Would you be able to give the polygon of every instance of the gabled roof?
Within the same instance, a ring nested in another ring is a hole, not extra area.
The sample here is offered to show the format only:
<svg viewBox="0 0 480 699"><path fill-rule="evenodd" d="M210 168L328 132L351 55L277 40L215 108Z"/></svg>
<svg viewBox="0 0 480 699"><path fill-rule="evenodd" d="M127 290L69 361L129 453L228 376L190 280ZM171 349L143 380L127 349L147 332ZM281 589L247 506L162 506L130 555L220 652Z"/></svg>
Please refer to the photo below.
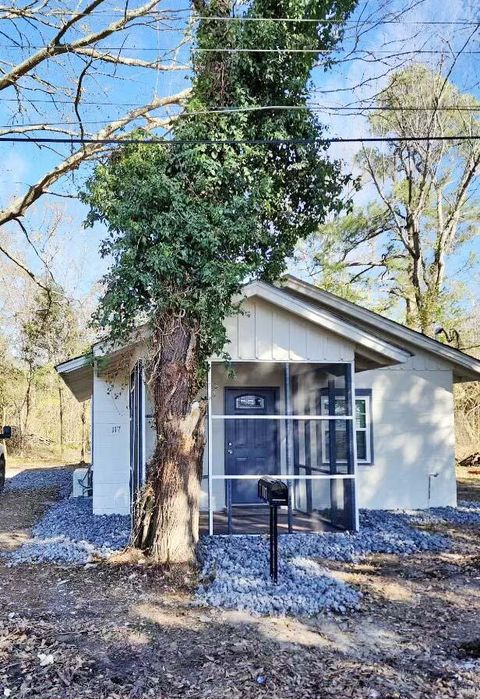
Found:
<svg viewBox="0 0 480 699"><path fill-rule="evenodd" d="M393 343L412 353L417 349L440 358L450 365L456 381L480 381L480 361L461 351L444 344L438 341L356 304L341 298L293 276L288 274L280 283L282 290L293 298L299 298L307 300L319 309L327 310L348 323L352 323L357 327L373 333L377 337Z"/></svg>
<svg viewBox="0 0 480 699"><path fill-rule="evenodd" d="M319 308L317 304L312 304L309 298L294 297L285 290L261 281L254 281L243 287L243 297L247 298L258 297L325 329L351 342L362 357L373 361L372 367L406 362L411 357L411 353L400 347L373 334L371 330L359 327L325 309Z"/></svg>
<svg viewBox="0 0 480 699"><path fill-rule="evenodd" d="M355 346L356 364L358 370L404 363L419 350L441 358L452 370L455 381L480 381L480 361L462 352L421 334L389 319L320 289L293 276L282 279L281 285L275 286L259 281L249 282L243 289L243 298L258 297L350 341ZM82 402L91 396L93 387L93 362L91 356L82 356L59 364L56 369L77 399ZM132 346L146 337L146 326L141 326L138 334L132 342ZM105 344L101 342L94 346L94 356L101 355Z"/></svg>

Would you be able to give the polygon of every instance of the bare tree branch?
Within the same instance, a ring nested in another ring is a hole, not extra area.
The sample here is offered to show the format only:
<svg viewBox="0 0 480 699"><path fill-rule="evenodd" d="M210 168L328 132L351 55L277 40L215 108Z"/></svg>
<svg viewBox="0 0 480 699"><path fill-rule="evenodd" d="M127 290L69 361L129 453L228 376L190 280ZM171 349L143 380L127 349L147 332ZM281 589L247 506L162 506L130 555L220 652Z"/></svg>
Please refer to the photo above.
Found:
<svg viewBox="0 0 480 699"><path fill-rule="evenodd" d="M189 70L189 66L185 64L163 63L159 60L149 61L133 57L127 57L120 54L114 55L110 53L91 48L76 49L75 53L81 55L85 55L98 60L117 65L123 65L131 67L141 67L163 72L176 71L184 71Z"/></svg>
<svg viewBox="0 0 480 699"><path fill-rule="evenodd" d="M84 161L104 151L106 146L102 143L88 143L73 153L40 178L35 184L31 185L24 194L16 198L12 204L0 212L0 226L1 226L24 215L30 206L46 191L65 174L74 170ZM122 117L114 121L95 134L95 140L107 139L119 133L123 128L137 119L146 116L151 112L167 105L182 104L191 90L187 89L172 96L154 99L150 104L132 110ZM129 137L125 134L119 134L119 139Z"/></svg>
<svg viewBox="0 0 480 699"><path fill-rule="evenodd" d="M27 229L21 220L17 218L15 221L21 229L28 243L33 250L35 254L42 264L42 265L46 270L52 281L55 283L55 280L52 272L47 264L45 259L43 258L34 242L33 242Z"/></svg>
<svg viewBox="0 0 480 699"><path fill-rule="evenodd" d="M56 35L46 46L38 50L26 59L17 65L10 71L0 78L0 90L15 84L20 78L29 73L45 61L62 54L74 52L80 49L85 48L125 29L131 22L139 17L147 15L150 10L158 4L158 0L151 0L135 10L128 11L118 20L109 24L101 30L87 34L78 39L68 43L60 43L67 31L86 16L91 15L94 11L104 0L95 0L80 13L74 13L70 19L65 22Z"/></svg>
<svg viewBox="0 0 480 699"><path fill-rule="evenodd" d="M25 274L38 286L48 292L47 286L43 284L41 280L15 255L0 243L0 252Z"/></svg>
<svg viewBox="0 0 480 699"><path fill-rule="evenodd" d="M113 138L121 142L137 127L147 131L160 130L163 137L167 134L178 115L168 113L168 107L174 106L179 113L190 90L172 90L172 94L157 93L157 74L188 72L189 66L178 60L177 52L188 40L190 28L188 16L174 26L174 41L168 36L168 50L159 49L152 57L141 53L146 42L153 52L164 32L172 31L168 23L175 15L158 0L143 0L135 7L127 0L113 4L113 0L87 0L86 4L52 3L48 0L28 0L22 3L0 4L0 38L14 48L15 52L6 51L0 61L0 91L4 90L2 104L5 109L5 121L0 130L0 136L25 135L40 152L47 151L55 157L54 165L49 161L38 180L27 184L13 200L0 202L0 227L13 222L19 226L25 239L45 268L47 264L28 232L30 228L27 218L31 207L44 194L60 197L71 197L63 189L63 179L89 161L111 152L114 146L95 141ZM41 133L59 134L80 140L88 137L94 142L62 146L38 144L35 137ZM35 282L37 276L18 255L2 244L0 250ZM121 103L125 82L136 83L139 87L129 106ZM139 69L147 69L152 72L142 72L146 79L138 77ZM109 48L106 43L119 45L118 50ZM100 121L98 110L100 103L103 108Z"/></svg>

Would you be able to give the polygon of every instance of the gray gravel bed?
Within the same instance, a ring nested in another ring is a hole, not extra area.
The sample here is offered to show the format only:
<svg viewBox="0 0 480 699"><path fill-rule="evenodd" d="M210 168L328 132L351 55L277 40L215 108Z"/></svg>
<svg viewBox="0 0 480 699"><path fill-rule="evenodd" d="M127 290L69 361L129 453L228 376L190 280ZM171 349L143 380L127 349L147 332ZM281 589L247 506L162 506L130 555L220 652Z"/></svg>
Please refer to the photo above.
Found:
<svg viewBox="0 0 480 699"><path fill-rule="evenodd" d="M7 476L5 484L5 492L41 489L54 487L58 487L60 497L65 497L69 495L72 489L73 475L72 469L60 468L46 468L42 469L26 469L13 476Z"/></svg>
<svg viewBox="0 0 480 699"><path fill-rule="evenodd" d="M425 524L448 523L462 526L471 526L480 527L480 502L468 501L459 501L457 508L449 507L441 507L431 508L428 510L416 511L410 515L412 520L416 523Z"/></svg>
<svg viewBox="0 0 480 699"><path fill-rule="evenodd" d="M255 615L275 615L310 616L324 610L344 613L358 605L360 594L351 587L334 578L324 566L311 558L312 544L306 554L302 549L302 540L298 541L297 554L293 556L287 554L285 549L295 544L292 540L286 548L285 539L297 540L297 534L280 536L279 567L279 582L276 586L271 582L268 571L268 538L262 536L206 537L201 541L200 549L203 582L197 590L196 599L198 603L250 612ZM307 536L319 538L323 535L312 534Z"/></svg>
<svg viewBox="0 0 480 699"><path fill-rule="evenodd" d="M356 608L361 600L361 593L335 576L335 570L329 570L328 561L356 562L373 553L404 555L425 551L440 551L452 549L453 543L448 537L415 528L416 524L444 522L470 526L480 524L480 503L460 502L458 508L433 508L429 510L407 512L361 511L359 533L292 534L279 536L279 585L271 583L268 571L268 536L203 537L198 548L202 581L196 592L196 604L248 611L256 615L280 615L311 616L321 613L347 613ZM130 517L117 515L93 516L91 498L63 499L53 505L33 530L33 539L9 555L10 564L49 562L68 564L84 564L97 557L105 558L126 546L130 531ZM23 472L11 479L12 489L45 487L55 484L64 489L71 485L71 470L51 470Z"/></svg>
<svg viewBox="0 0 480 699"><path fill-rule="evenodd" d="M130 531L130 517L118 515L93 515L91 498L72 498L56 502L33 529L33 539L9 555L10 564L50 562L76 564L86 563L97 557L106 558L116 551L122 550L128 542Z"/></svg>
<svg viewBox="0 0 480 699"><path fill-rule="evenodd" d="M422 551L440 551L450 549L452 545L449 539L440 535L415 529L413 518L408 514L383 511L362 511L359 533L284 534L279 537L279 585L273 584L269 577L268 558L268 538L248 535L229 537L203 537L199 547L203 581L198 589L196 598L198 603L233 609L244 610L256 615L287 615L312 616L321 612L335 612L344 613L357 607L361 597L359 592L335 577L334 573L328 570L328 560L350 562L358 561L371 553L387 553L404 555Z"/></svg>

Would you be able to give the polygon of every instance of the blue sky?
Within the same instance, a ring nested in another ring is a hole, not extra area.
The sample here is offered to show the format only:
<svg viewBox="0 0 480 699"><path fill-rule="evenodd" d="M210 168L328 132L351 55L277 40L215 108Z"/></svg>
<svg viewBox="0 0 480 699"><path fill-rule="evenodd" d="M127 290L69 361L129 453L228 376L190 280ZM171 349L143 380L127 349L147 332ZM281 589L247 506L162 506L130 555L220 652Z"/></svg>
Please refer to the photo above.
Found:
<svg viewBox="0 0 480 699"><path fill-rule="evenodd" d="M436 0L393 0L387 4L390 13L408 4L415 6L403 16L404 23L371 25L360 39L360 49L373 53L376 60L350 60L336 66L326 74L321 67L314 70L311 100L316 107L345 105L372 96L385 85L388 71L400 63L416 58L435 66L439 54L414 54L419 51L437 51L449 43L453 56L473 27L421 24L426 21L442 22L479 19L475 0L451 0L447 3ZM82 225L87 209L76 200L46 196L30 212L27 223L39 242L59 209L64 218L56 239L55 273L77 297L85 294L106 270L107 261L100 259L98 245L105 232L101 227L85 230ZM85 103L81 108L87 130L92 132L133 105L144 103L154 95L167 95L185 88L188 84L188 74L183 71L162 73L139 68L120 69L115 78L108 74L108 65L85 79ZM0 202L3 206L58 162L60 155L69 154L69 146L55 147L55 152L45 147L40 149L33 145L0 143ZM103 42L104 46L125 46L124 55L153 58L159 54L165 61L172 59L171 49L176 45L183 19L157 32L154 28L138 28ZM76 125L76 118L72 106L35 102L22 115L23 123L55 122ZM350 116L333 111L319 112L331 135L362 137L369 132L364 116ZM468 54L459 59L450 76L459 88L480 97L478 85L478 55ZM78 73L79 59L69 58L52 65L41 76L66 90L66 102L72 90L71 74ZM372 19L382 3L377 0L368 0L360 3L347 29L347 37L340 55L346 58L352 46L355 20L365 21L370 13ZM3 91L0 106L0 120L2 127L17 118L13 89ZM86 166L53 188L58 193L74 192L82 186L91 169ZM332 145L331 154L344 160L346 169L354 169L353 161L358 145ZM3 59L16 60L28 54L10 46L6 39L2 37L0 51ZM26 249L16 227L12 226L11 231L32 267L38 269L39 265L32 252ZM372 190L366 186L357 196L357 203L365 204L374 197ZM174 57L181 63L188 63L190 47L186 46ZM32 45L38 45L40 40L30 29L24 28ZM478 35L470 41L469 49L480 51ZM176 10L189 4L184 1L168 5ZM480 255L480 238L470 247ZM394 60L388 56L400 52L412 52ZM451 264L461 266L461 257ZM32 98L43 99L41 91ZM476 282L473 291L479 294ZM118 7L113 2L108 8ZM100 19L105 22L106 12Z"/></svg>

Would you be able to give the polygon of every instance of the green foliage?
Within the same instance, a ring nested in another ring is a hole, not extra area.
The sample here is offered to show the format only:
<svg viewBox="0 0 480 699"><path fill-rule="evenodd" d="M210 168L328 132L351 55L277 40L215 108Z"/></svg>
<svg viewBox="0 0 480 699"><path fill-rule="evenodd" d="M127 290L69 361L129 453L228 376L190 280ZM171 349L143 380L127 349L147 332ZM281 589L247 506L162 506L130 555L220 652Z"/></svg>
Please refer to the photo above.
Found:
<svg viewBox="0 0 480 699"><path fill-rule="evenodd" d="M10 407L15 403L15 398L19 392L19 387L23 387L23 374L19 367L15 365L9 352L7 342L4 338L0 336L0 422L2 421L4 412L6 417L10 417Z"/></svg>
<svg viewBox="0 0 480 699"><path fill-rule="evenodd" d="M58 462L61 456L58 449L59 441L59 392L60 380L52 364L38 365L32 369L27 366L16 357L12 356L12 342L8 343L0 335L0 421L13 426L13 436L8 445L10 454L22 453L23 458L31 454L37 463L43 458L50 457ZM82 407L69 391L65 389L63 412L65 447L71 447L71 452L65 452L65 458L78 460L82 429L81 424ZM25 435L25 423L27 406L26 397L28 390L31 394L27 430ZM38 355L31 355L37 361Z"/></svg>
<svg viewBox="0 0 480 699"><path fill-rule="evenodd" d="M160 146L154 145L128 145L118 150L105 164L98 166L83 198L91 206L87 222L91 226L98 220L107 224L109 234L101 253L113 256L114 264L106 279L106 291L96 320L111 329L112 339L124 338L141 319L159 318L164 313L179 313L199 332L201 362L214 352L221 352L225 342L224 318L236 309L235 298L245 281L255 276L272 281L280 276L298 240L307 237L329 213L341 211L340 193L350 177L342 175L339 162L330 162L321 145L224 144ZM307 105L309 75L319 55L303 53L220 53L196 52L192 96L174 130L175 140L312 139L323 135L323 128L309 110L254 110L265 105ZM209 21L200 23L196 43L203 48L314 48L321 52L335 48L343 33L336 20L349 17L357 0L250 0L245 11L249 16L306 18L325 17L334 23L236 22ZM202 15L231 15L232 2L217 0L195 5ZM221 109L246 106L249 110L226 114Z"/></svg>
<svg viewBox="0 0 480 699"><path fill-rule="evenodd" d="M457 324L461 315L461 302L465 287L447 271L447 265L456 253L466 254L467 260L460 271L464 274L476 264L476 259L464 248L478 232L480 209L475 186L475 174L480 162L480 145L478 141L444 142L425 140L432 136L451 136L457 134L480 135L480 124L473 108L480 109L480 102L470 95L461 93L444 77L425 66L416 64L395 72L387 88L378 96L376 107L369 118L372 133L379 136L409 137L410 141L397 141L379 147L361 149L357 161L375 192L373 203L367 207L354 209L350 214L320 228L309 246L310 259L316 269L318 283L343 290L351 297L358 295L377 308L397 310L401 301L404 321L423 332L432 333L438 323L447 328ZM469 108L458 112L457 107Z"/></svg>

